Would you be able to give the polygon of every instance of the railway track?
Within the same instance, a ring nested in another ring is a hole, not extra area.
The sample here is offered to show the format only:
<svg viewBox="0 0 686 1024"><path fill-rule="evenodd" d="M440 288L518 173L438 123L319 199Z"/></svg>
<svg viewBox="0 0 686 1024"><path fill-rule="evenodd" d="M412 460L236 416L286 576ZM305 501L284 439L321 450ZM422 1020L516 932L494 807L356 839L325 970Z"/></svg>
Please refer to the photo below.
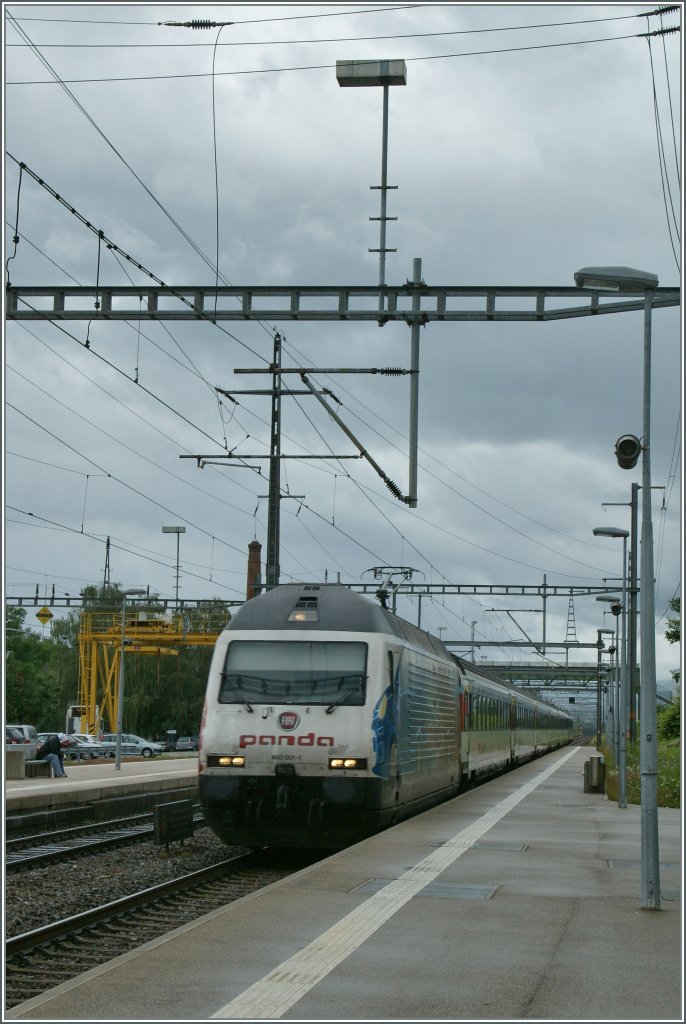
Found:
<svg viewBox="0 0 686 1024"><path fill-rule="evenodd" d="M316 862L322 855L310 851L290 854L264 850L234 857L213 866L175 879L85 912L5 940L5 985L6 1007L11 1008L168 932Z"/></svg>
<svg viewBox="0 0 686 1024"><path fill-rule="evenodd" d="M149 838L154 834L153 814L146 813L124 818L6 840L5 847L5 864L8 871L59 861L78 854L105 849ZM194 815L194 827L204 823L202 815L198 810Z"/></svg>

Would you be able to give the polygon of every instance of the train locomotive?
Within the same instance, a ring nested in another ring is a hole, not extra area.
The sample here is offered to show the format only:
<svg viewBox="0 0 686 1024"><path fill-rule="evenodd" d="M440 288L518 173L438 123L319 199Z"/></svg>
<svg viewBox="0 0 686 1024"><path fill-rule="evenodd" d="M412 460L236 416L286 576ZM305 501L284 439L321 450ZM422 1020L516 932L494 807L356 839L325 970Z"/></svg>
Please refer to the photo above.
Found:
<svg viewBox="0 0 686 1024"><path fill-rule="evenodd" d="M573 720L557 708L521 692L449 652L440 640L341 584L295 584L284 584L244 603L218 638L211 663L202 720L199 756L199 791L204 817L217 836L231 845L340 848L458 794L480 777L487 777L570 742L574 734Z"/></svg>

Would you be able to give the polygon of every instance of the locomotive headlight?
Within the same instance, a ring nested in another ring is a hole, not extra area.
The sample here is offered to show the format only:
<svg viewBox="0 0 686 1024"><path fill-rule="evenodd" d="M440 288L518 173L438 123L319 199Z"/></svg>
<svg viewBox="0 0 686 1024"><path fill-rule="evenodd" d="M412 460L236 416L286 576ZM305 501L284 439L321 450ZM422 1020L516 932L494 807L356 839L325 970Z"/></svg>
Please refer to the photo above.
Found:
<svg viewBox="0 0 686 1024"><path fill-rule="evenodd" d="M329 769L349 769L366 770L367 766L367 758L329 758Z"/></svg>
<svg viewBox="0 0 686 1024"><path fill-rule="evenodd" d="M241 755L208 755L208 767L245 767L245 756Z"/></svg>

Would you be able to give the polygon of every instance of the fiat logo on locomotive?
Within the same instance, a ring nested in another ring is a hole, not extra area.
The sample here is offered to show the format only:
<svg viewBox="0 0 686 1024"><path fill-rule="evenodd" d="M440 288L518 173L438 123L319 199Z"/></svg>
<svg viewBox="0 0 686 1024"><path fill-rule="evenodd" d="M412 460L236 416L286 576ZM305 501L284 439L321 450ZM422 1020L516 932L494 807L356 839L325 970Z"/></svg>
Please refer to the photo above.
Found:
<svg viewBox="0 0 686 1024"><path fill-rule="evenodd" d="M299 725L300 721L299 715L296 712L288 711L280 714L278 721L281 728L285 730L293 730Z"/></svg>

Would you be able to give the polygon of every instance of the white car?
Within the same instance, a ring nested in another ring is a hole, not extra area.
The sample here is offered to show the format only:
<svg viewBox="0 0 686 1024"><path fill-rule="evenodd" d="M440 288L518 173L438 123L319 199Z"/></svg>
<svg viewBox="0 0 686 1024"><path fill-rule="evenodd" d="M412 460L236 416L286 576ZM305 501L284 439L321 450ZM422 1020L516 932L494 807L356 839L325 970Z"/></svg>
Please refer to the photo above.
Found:
<svg viewBox="0 0 686 1024"><path fill-rule="evenodd" d="M71 734L71 738L77 741L79 754L82 759L95 759L109 756L109 752L105 746L94 736L87 734Z"/></svg>
<svg viewBox="0 0 686 1024"><path fill-rule="evenodd" d="M121 740L121 753L125 754L142 756L147 759L166 750L165 745L160 743L147 740L133 734L122 733ZM105 734L101 744L106 750L109 756L112 757L116 755L116 748L117 734Z"/></svg>

